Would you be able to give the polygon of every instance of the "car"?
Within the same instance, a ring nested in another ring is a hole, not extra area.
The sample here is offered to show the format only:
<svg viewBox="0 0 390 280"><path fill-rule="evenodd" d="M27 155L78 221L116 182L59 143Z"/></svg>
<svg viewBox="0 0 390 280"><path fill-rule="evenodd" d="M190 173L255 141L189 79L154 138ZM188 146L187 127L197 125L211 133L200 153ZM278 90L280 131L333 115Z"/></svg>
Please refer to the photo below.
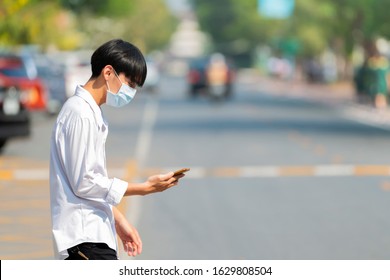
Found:
<svg viewBox="0 0 390 280"><path fill-rule="evenodd" d="M2 53L0 56L0 78L4 86L8 88L15 87L22 91L23 95L22 97L24 106L29 110L46 110L47 106L48 94L47 89L43 81L39 78L37 69L33 60L31 57L8 53L6 54Z"/></svg>
<svg viewBox="0 0 390 280"><path fill-rule="evenodd" d="M35 53L33 56L34 60L37 70L38 76L43 82L47 90L47 101L46 110L50 115L54 115L58 113L67 99L68 98L66 84L65 69L58 63L54 59L50 58L46 55L39 53Z"/></svg>
<svg viewBox="0 0 390 280"><path fill-rule="evenodd" d="M208 59L205 57L199 57L201 58L196 58L191 60L189 64L189 68L187 74L187 80L189 87L189 92L192 97L195 97L201 91L206 89L207 87L206 68L208 63Z"/></svg>
<svg viewBox="0 0 390 280"><path fill-rule="evenodd" d="M9 139L16 137L25 137L30 135L30 114L25 105L22 98L23 94L21 90L14 86L9 87L2 84L0 79L0 151L1 151Z"/></svg>
<svg viewBox="0 0 390 280"><path fill-rule="evenodd" d="M233 67L222 54L216 53L209 56L197 58L190 61L187 76L187 80L189 87L190 96L194 97L198 95L202 92L214 99L227 98L231 96L233 83L234 83L235 72Z"/></svg>
<svg viewBox="0 0 390 280"><path fill-rule="evenodd" d="M160 79L160 71L156 62L150 57L146 57L147 70L147 74L143 87L141 88L151 92L156 92L158 88L158 86Z"/></svg>

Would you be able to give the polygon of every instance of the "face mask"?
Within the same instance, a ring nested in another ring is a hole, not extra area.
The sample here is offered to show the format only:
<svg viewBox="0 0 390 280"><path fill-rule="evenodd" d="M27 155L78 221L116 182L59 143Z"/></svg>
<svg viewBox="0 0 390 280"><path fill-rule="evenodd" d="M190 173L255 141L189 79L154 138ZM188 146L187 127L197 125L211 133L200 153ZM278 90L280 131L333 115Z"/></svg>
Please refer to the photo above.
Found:
<svg viewBox="0 0 390 280"><path fill-rule="evenodd" d="M115 107L122 107L130 103L134 97L136 93L136 89L133 88L123 83L115 71L115 74L121 82L122 84L119 90L116 94L112 93L109 88L108 83L107 84L108 89L106 97L106 104Z"/></svg>

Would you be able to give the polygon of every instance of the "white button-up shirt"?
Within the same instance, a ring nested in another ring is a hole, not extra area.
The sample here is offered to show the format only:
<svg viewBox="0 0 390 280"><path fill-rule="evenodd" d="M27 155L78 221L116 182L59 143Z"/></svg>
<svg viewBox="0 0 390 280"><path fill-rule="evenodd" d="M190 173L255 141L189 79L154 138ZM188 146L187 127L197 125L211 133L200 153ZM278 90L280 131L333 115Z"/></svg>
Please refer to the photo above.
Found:
<svg viewBox="0 0 390 280"><path fill-rule="evenodd" d="M118 204L125 193L128 183L116 178L108 178L106 167L105 146L108 131L108 127L101 110L89 92L79 85L75 94L67 100L59 114L52 133L50 152L50 184L52 227L54 246L56 258L64 259L68 256L67 249L83 242L104 242L112 249L117 250L115 223L111 206Z"/></svg>

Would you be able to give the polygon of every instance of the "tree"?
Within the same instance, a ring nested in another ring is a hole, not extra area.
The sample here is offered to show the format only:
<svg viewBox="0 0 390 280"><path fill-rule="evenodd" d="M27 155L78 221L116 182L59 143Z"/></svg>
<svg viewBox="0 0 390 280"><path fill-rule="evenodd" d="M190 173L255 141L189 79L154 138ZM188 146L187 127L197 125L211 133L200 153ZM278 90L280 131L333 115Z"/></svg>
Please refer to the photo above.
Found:
<svg viewBox="0 0 390 280"><path fill-rule="evenodd" d="M390 7L390 1L386 0L295 0L295 8L293 14L290 18L274 20L265 18L257 13L257 0L236 1L232 0L193 0L194 7L203 30L207 32L214 41L217 48L223 49L227 46L234 46L234 42L244 41L248 47L246 51L250 51L259 44L271 45L276 49L285 48L286 44L292 46L293 41L298 46L300 56L315 56L327 49L332 49L348 62L355 46L369 44L379 36L390 37L390 21L387 14Z"/></svg>
<svg viewBox="0 0 390 280"><path fill-rule="evenodd" d="M114 0L106 1L84 0L60 0L64 7L71 9L77 16L80 29L84 34L83 46L90 48L94 48L104 42L113 38L121 38L133 42L144 51L149 51L163 47L168 41L175 27L175 22L173 17L167 9L162 0L155 1L151 0L134 0L130 1Z"/></svg>
<svg viewBox="0 0 390 280"><path fill-rule="evenodd" d="M77 31L75 23L71 15L59 5L56 1L32 0L4 0L0 5L0 13L2 17L0 24L0 44L5 46L26 45L34 44L45 48L54 45L60 48L69 49L79 46L80 33Z"/></svg>
<svg viewBox="0 0 390 280"><path fill-rule="evenodd" d="M250 0L242 0L238 1L232 0L216 0L212 1L204 0L193 0L193 4L200 24L201 29L208 33L214 44L214 51L221 52L232 57L243 56L250 58L257 45L268 40L271 33L279 24L279 22L273 22L269 20L260 18L257 12L257 5L256 1Z"/></svg>
<svg viewBox="0 0 390 280"><path fill-rule="evenodd" d="M135 43L145 51L150 51L164 46L168 41L175 27L175 19L169 12L164 4L163 0L134 0L130 1L114 0L107 1L83 0L2 0L0 4L0 15L2 19L0 23L0 44L11 46L23 44L35 44L46 48L50 46L69 50L84 47L94 48L107 40L120 37Z"/></svg>

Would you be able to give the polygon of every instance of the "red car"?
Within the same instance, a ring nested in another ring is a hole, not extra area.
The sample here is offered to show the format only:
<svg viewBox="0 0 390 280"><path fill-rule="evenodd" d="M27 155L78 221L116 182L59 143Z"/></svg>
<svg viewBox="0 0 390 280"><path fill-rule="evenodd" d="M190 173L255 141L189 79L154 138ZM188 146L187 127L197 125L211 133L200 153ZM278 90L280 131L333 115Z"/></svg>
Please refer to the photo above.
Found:
<svg viewBox="0 0 390 280"><path fill-rule="evenodd" d="M47 104L47 90L42 80L38 77L36 68L33 61L29 58L12 54L0 54L0 84L4 87L12 87L14 86L18 88L23 92L22 97L22 101L25 107L29 110L46 110Z"/></svg>

